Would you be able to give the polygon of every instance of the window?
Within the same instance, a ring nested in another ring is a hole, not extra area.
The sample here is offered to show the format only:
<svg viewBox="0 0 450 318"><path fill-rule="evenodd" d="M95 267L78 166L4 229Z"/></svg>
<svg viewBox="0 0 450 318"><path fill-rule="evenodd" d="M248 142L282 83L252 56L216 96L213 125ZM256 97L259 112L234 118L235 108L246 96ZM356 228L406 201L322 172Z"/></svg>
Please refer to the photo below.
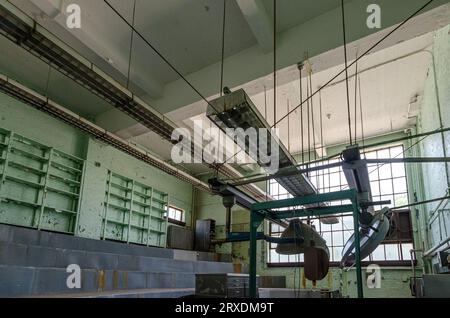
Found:
<svg viewBox="0 0 450 318"><path fill-rule="evenodd" d="M405 166L403 163L393 163L389 164L374 164L368 165L373 201L391 200L389 207L396 207L408 204L408 196ZM348 214L339 216L340 223L331 225L323 224L317 219L311 220L312 224L326 241L330 251L330 262L340 262L343 248L348 239L353 233L353 217ZM396 235L392 234L364 261L377 262L397 262L410 260L409 250L413 247L412 235ZM308 176L320 194L348 189L347 181L341 167L337 167L313 172ZM366 158L402 158L404 153L402 145L366 152ZM293 263L302 262L302 256L290 256L278 255L275 250L276 244L269 244L268 263ZM284 199L293 197L273 179L269 184L269 193L276 199ZM277 225L270 224L269 229L271 235L279 237L283 230ZM402 225L409 228L402 231L410 231L411 224L405 218L405 214L402 214ZM338 158L320 163L322 165L339 161ZM350 203L342 201L332 203L337 205ZM381 206L375 206L376 210L381 209ZM409 211L406 215L410 219Z"/></svg>
<svg viewBox="0 0 450 318"><path fill-rule="evenodd" d="M168 206L168 220L171 224L172 223L185 226L185 214L183 210L176 207L170 206Z"/></svg>

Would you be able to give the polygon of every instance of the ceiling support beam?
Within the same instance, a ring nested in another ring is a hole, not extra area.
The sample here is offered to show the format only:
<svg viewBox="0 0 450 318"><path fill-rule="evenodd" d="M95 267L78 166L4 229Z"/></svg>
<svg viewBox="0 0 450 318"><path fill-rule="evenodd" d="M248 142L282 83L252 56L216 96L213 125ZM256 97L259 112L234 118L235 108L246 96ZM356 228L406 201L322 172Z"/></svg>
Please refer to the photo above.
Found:
<svg viewBox="0 0 450 318"><path fill-rule="evenodd" d="M258 43L264 53L272 52L273 48L273 40L274 36L273 27L273 20L267 13L261 0L236 0L237 3L244 16Z"/></svg>

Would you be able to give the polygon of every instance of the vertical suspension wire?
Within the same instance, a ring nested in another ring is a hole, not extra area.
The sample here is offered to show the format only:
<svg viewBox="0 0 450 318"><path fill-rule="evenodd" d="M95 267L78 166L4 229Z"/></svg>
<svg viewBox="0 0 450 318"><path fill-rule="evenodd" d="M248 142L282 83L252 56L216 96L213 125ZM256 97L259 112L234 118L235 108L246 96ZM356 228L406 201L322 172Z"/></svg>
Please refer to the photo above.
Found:
<svg viewBox="0 0 450 318"><path fill-rule="evenodd" d="M347 49L346 28L345 19L345 15L344 0L341 0L342 21L344 48L345 67L346 83L347 105L348 117L349 139L350 145L354 144L353 143L352 136L351 119L350 100L349 86L348 77L348 64Z"/></svg>
<svg viewBox="0 0 450 318"><path fill-rule="evenodd" d="M357 124L357 119L358 115L357 106L357 99L358 83L357 79L358 75L358 51L356 54L355 73L355 94L354 99L355 97L354 104L354 110L355 122L354 120L355 131L354 136L355 142L356 144L358 139Z"/></svg>
<svg viewBox="0 0 450 318"><path fill-rule="evenodd" d="M265 85L264 86L264 114L266 122L267 122L267 89ZM267 180L266 183L266 201L269 201L270 183L270 180Z"/></svg>
<svg viewBox="0 0 450 318"><path fill-rule="evenodd" d="M359 96L360 114L361 128L361 132L362 144L364 148L365 146L365 136L364 129L363 112L362 93L361 83L361 79L360 74L357 74L358 85L359 91ZM364 158L365 156L365 151L364 153Z"/></svg>
<svg viewBox="0 0 450 318"><path fill-rule="evenodd" d="M276 101L277 95L277 4L276 0L273 0L273 21L274 19L273 26L273 30L274 34L273 39L273 51L274 49L273 58L273 64L274 70L273 74L274 96L273 95L274 101L274 126L276 129L277 119L277 99Z"/></svg>
<svg viewBox="0 0 450 318"><path fill-rule="evenodd" d="M263 86L264 90L264 117L266 121L268 120L267 115L267 89L265 85Z"/></svg>
<svg viewBox="0 0 450 318"><path fill-rule="evenodd" d="M312 161L311 160L311 145L310 126L310 108L309 89L309 83L307 80L307 125L308 143L308 162ZM306 174L309 175L309 174L310 173Z"/></svg>
<svg viewBox="0 0 450 318"><path fill-rule="evenodd" d="M322 101L322 94L323 93L319 92L319 102L320 120L320 134L321 150L321 156L324 157L324 151L325 147L324 145L323 128L323 118Z"/></svg>
<svg viewBox="0 0 450 318"><path fill-rule="evenodd" d="M49 90L51 75L52 68L49 62L48 66L48 70L46 82L45 96L46 96L48 102L49 96Z"/></svg>
<svg viewBox="0 0 450 318"><path fill-rule="evenodd" d="M309 73L310 90L311 102L310 100L311 110L311 114L312 130L313 152L314 150L314 160L317 160L316 145L315 129L314 110L313 98L312 93L313 93L312 88L312 68Z"/></svg>
<svg viewBox="0 0 450 318"><path fill-rule="evenodd" d="M320 126L321 152L321 156L323 159L325 148L324 144L323 131L323 119L322 100L322 93L323 92L319 91L319 100L320 120ZM321 187L318 186L317 191L319 193L321 193L320 188L324 189L325 179L325 171L321 170L322 176L322 180ZM322 234L321 223L321 216L319 216L319 228L320 234Z"/></svg>
<svg viewBox="0 0 450 318"><path fill-rule="evenodd" d="M137 0L134 0L133 9L132 24L131 33L130 46L128 60L127 82L127 89L129 89L131 72L132 54L133 50L134 38L135 22L136 10L136 4Z"/></svg>
<svg viewBox="0 0 450 318"><path fill-rule="evenodd" d="M222 39L221 58L221 64L220 83L220 94L221 98L223 96L224 82L224 69L225 49L225 45L226 25L226 11L227 7L226 4L227 0L223 0L223 14L222 33Z"/></svg>
<svg viewBox="0 0 450 318"><path fill-rule="evenodd" d="M303 165L305 161L304 146L304 140L303 113L303 107L304 106L300 107L300 131L301 144L302 154L302 163ZM303 104L303 93L302 74L302 65L299 65L298 70L299 68L299 90L300 104Z"/></svg>
<svg viewBox="0 0 450 318"><path fill-rule="evenodd" d="M291 150L290 143L290 117L288 114L288 121L287 125L288 133L288 151L290 154L290 148ZM287 100L287 109L289 115L290 113L290 102L288 98Z"/></svg>

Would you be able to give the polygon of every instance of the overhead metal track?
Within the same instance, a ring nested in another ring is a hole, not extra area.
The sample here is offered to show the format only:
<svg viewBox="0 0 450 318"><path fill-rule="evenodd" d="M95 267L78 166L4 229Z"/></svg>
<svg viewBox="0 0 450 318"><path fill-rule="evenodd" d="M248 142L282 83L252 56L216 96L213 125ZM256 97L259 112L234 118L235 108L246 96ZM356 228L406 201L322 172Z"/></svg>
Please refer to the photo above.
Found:
<svg viewBox="0 0 450 318"><path fill-rule="evenodd" d="M251 127L257 129L264 129L267 133L267 155L275 144L279 151L278 167L282 169L296 165L295 160L282 143L273 134L269 125L256 108L249 97L242 88L241 89L211 101L212 106L208 106L207 113L207 117L217 125L222 131L226 133L227 128L239 129L238 128L246 129ZM276 177L277 182L281 184L286 190L294 196L302 196L317 193L310 180L300 174L286 176ZM250 151L250 149L257 149L263 145L251 145L252 140L245 141L245 152L253 158L261 166L267 170L268 164L262 161L259 152L255 154ZM240 136L236 130L237 138L244 142L245 139L244 130Z"/></svg>
<svg viewBox="0 0 450 318"><path fill-rule="evenodd" d="M194 186L204 191L210 192L209 185L157 158L148 152L122 139L116 135L96 125L54 102L14 81L5 76L0 74L0 91L31 106L67 123L116 148L169 174Z"/></svg>
<svg viewBox="0 0 450 318"><path fill-rule="evenodd" d="M31 18L6 1L0 1L0 33L7 38L67 76L94 94L105 100L113 106L131 117L172 144L178 143L171 138L173 130L178 127L172 121L154 109L116 81L110 77L89 61L81 56L70 47L58 39L44 28L39 25ZM238 178L243 176L229 165L219 167L219 172L227 178ZM254 185L247 185L242 187L258 200L263 200L266 194ZM192 144L192 154L199 153L208 156L202 149L195 149L201 146ZM210 168L215 169L213 165L206 165Z"/></svg>

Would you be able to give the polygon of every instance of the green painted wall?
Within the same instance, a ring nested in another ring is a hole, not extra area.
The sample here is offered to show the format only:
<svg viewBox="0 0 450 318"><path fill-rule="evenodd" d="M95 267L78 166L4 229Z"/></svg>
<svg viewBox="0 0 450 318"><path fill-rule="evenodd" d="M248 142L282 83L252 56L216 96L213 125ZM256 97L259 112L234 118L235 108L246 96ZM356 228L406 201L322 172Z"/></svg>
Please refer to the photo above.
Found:
<svg viewBox="0 0 450 318"><path fill-rule="evenodd" d="M450 127L450 25L441 29L435 33L434 44L430 52L434 58L434 64L430 64L420 116L419 131L423 132L430 131L443 127ZM424 199L432 199L444 196L447 190L450 186L447 176L450 175L450 166L446 168L445 164L436 163L422 166L424 190ZM421 143L421 154L425 157L441 157L445 155L449 156L450 152L450 133L444 133L444 143L441 134L431 136ZM424 232L423 236L428 236L428 244L424 246L428 249L432 247L440 241L446 238L446 232L439 229L450 229L450 218L447 212L447 217L432 223L428 232ZM426 224L430 218L434 215L438 202L429 204L422 209L426 218L423 222Z"/></svg>
<svg viewBox="0 0 450 318"><path fill-rule="evenodd" d="M58 149L67 153L83 158L86 152L87 139L84 134L69 126L28 106L27 106L8 96L0 93L0 127L17 132L41 143Z"/></svg>
<svg viewBox="0 0 450 318"><path fill-rule="evenodd" d="M4 94L0 94L0 127L13 131L46 145L86 160L85 171L85 179L80 212L80 222L78 235L93 238L99 238L103 211L103 203L105 196L106 175L109 170L169 194L169 203L185 210L187 227L191 225L192 194L192 186L169 175L109 146L91 138L85 134L63 123Z"/></svg>

